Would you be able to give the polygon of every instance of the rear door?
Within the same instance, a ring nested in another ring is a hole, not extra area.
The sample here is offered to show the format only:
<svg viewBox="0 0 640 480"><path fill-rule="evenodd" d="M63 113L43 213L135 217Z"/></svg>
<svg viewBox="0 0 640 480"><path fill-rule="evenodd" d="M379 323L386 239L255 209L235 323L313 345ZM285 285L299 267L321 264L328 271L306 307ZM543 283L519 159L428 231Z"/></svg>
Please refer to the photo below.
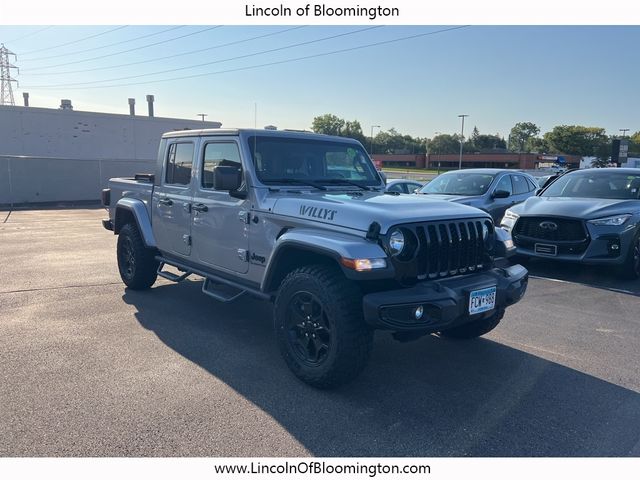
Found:
<svg viewBox="0 0 640 480"><path fill-rule="evenodd" d="M513 204L522 202L534 194L530 192L532 192L535 190L534 186L530 183L524 175L516 174L512 174L513 192L512 200Z"/></svg>
<svg viewBox="0 0 640 480"><path fill-rule="evenodd" d="M196 148L196 139L182 138L168 139L165 152L164 165L161 182L154 190L153 197L152 216L156 240L158 247L161 251L171 253L179 256L188 257L191 253L191 200L193 192L193 167Z"/></svg>
<svg viewBox="0 0 640 480"><path fill-rule="evenodd" d="M217 166L234 166L242 171L240 151L237 137L216 137L212 139L203 139L198 160L196 184L194 188L192 229L193 249L192 256L196 261L218 269L222 269L245 274L249 267L248 255L249 241L249 223L250 203L248 199L240 199L233 197L226 191L215 191L213 184L213 169Z"/></svg>

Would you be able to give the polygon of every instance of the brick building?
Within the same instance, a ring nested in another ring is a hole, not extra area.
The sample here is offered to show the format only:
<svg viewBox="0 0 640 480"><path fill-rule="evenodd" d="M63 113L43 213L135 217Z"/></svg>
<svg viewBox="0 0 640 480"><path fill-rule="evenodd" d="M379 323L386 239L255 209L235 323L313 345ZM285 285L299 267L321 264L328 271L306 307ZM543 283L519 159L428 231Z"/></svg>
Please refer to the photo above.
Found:
<svg viewBox="0 0 640 480"><path fill-rule="evenodd" d="M564 164L568 167L579 167L581 157L570 155L559 156L533 153L507 153L500 152L494 153L463 154L462 163L462 168L504 168L530 170L552 165L557 162L559 158L564 158ZM378 167L398 167L440 169L457 169L459 164L459 154L414 154L404 155L382 154L373 154L373 159Z"/></svg>

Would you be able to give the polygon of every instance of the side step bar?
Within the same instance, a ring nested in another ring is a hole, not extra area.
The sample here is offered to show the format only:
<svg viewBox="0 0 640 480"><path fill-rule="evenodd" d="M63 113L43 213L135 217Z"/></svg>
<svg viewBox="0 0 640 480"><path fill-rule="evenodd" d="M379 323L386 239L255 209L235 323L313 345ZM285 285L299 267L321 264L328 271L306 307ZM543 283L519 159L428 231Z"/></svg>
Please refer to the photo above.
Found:
<svg viewBox="0 0 640 480"><path fill-rule="evenodd" d="M179 282L194 274L205 278L202 289L204 293L221 302L230 302L236 300L246 293L262 300L272 301L272 296L261 291L255 288L249 287L223 277L196 269L172 260L169 260L161 256L155 257L160 263L158 270L158 275L162 277L175 282ZM171 272L163 271L164 265L171 265L185 272L181 275L177 275ZM216 285L230 287L234 291L230 292L215 288Z"/></svg>
<svg viewBox="0 0 640 480"><path fill-rule="evenodd" d="M164 278L177 283L184 280L190 276L192 272L186 271L181 275L177 275L171 272L163 271L165 265L165 261L161 261L158 267L157 272L158 275Z"/></svg>
<svg viewBox="0 0 640 480"><path fill-rule="evenodd" d="M237 299L246 293L246 290L241 290L235 287L229 287L233 290L230 292L224 290L226 289L218 287L224 287L225 285L218 283L213 282L210 278L205 278L202 288L202 292L207 295L219 301L224 303L228 303L233 301Z"/></svg>

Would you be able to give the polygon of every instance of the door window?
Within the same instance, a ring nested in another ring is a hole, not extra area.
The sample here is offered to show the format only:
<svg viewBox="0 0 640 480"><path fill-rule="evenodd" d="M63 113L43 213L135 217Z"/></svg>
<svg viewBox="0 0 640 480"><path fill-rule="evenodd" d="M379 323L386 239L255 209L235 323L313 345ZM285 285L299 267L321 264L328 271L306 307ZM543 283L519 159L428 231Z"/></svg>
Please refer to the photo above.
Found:
<svg viewBox="0 0 640 480"><path fill-rule="evenodd" d="M214 189L213 176L213 171L216 166L232 166L236 167L240 170L242 169L238 145L234 142L217 142L206 144L204 154L202 166L201 183L203 189Z"/></svg>
<svg viewBox="0 0 640 480"><path fill-rule="evenodd" d="M513 193L516 195L527 193L530 190L525 177L521 175L510 175L513 183Z"/></svg>
<svg viewBox="0 0 640 480"><path fill-rule="evenodd" d="M171 185L187 185L190 183L192 167L194 147L193 143L174 143L169 146L166 169L165 183Z"/></svg>
<svg viewBox="0 0 640 480"><path fill-rule="evenodd" d="M510 175L504 175L498 182L494 191L501 190L507 191L511 194L513 192L510 177Z"/></svg>

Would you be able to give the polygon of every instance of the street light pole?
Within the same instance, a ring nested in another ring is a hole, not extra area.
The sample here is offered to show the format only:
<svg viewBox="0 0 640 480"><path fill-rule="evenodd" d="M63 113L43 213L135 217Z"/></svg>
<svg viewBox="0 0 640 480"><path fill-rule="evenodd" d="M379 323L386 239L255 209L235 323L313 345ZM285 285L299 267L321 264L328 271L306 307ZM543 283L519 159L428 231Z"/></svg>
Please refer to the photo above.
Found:
<svg viewBox="0 0 640 480"><path fill-rule="evenodd" d="M462 169L463 143L464 143L464 123L465 117L466 117L470 116L466 114L461 114L457 116L462 119L461 126L461 135L460 144L459 165L459 169Z"/></svg>
<svg viewBox="0 0 640 480"><path fill-rule="evenodd" d="M371 128L371 139L370 154L373 155L373 129L376 128L380 128L380 125L372 125Z"/></svg>

